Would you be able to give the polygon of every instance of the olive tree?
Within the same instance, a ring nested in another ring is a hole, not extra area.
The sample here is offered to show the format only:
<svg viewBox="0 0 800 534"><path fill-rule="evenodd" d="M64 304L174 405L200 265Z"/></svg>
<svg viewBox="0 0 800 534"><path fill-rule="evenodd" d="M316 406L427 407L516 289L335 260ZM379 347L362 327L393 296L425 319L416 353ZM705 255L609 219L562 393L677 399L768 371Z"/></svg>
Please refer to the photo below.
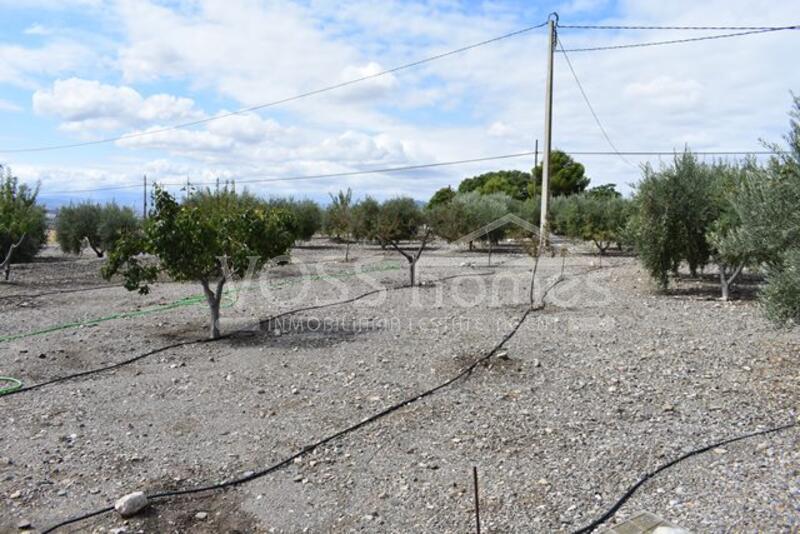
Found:
<svg viewBox="0 0 800 534"><path fill-rule="evenodd" d="M270 198L267 203L270 208L281 208L291 212L294 218L296 227L296 239L303 241L309 241L322 228L323 214L318 204L312 200L306 199L298 201L292 198L274 198Z"/></svg>
<svg viewBox="0 0 800 534"><path fill-rule="evenodd" d="M664 165L656 172L649 164L643 168L643 178L637 186L636 198L638 231L637 244L640 260L662 289L667 289L669 272L676 274L682 261L686 261L693 276L708 262L712 249L706 237L718 215L718 208L713 201L713 192L715 172L713 166L699 162L693 154L687 150L681 154L676 154L671 165Z"/></svg>
<svg viewBox="0 0 800 534"><path fill-rule="evenodd" d="M103 268L103 276L108 279L118 272L124 277L126 289L146 294L162 272L177 281L196 281L202 286L210 310L210 338L219 338L219 311L225 283L233 276L243 276L249 269L256 270L270 259L285 253L294 242L296 229L294 218L289 211L281 208L271 208L265 203L246 193L238 194L232 191L194 193L180 204L166 191L157 187L154 193L154 208L140 231L122 237L109 255L109 259ZM148 261L144 254L156 257L154 262Z"/></svg>
<svg viewBox="0 0 800 534"><path fill-rule="evenodd" d="M618 244L621 240L621 234L627 222L629 214L629 201L616 196L587 194L566 197L555 211L555 226L564 236L593 242L601 255L605 255L609 247L613 244Z"/></svg>
<svg viewBox="0 0 800 534"><path fill-rule="evenodd" d="M326 234L339 240L344 240L346 244L345 258L345 262L349 261L350 236L352 233L352 192L350 188L345 191L339 191L336 195L330 194L331 203L326 209L324 221L325 230Z"/></svg>
<svg viewBox="0 0 800 534"><path fill-rule="evenodd" d="M111 249L119 238L124 234L134 231L140 223L133 210L127 207L121 207L114 202L104 205L87 202L66 206L59 209L56 219L56 238L63 252L74 254L80 254L86 241L97 257L103 257L106 251Z"/></svg>
<svg viewBox="0 0 800 534"><path fill-rule="evenodd" d="M392 247L407 260L409 267L410 286L414 286L416 281L416 266L432 234L432 230L427 223L427 216L419 207L414 199L407 197L400 197L386 201L381 205L377 221L376 234L380 240ZM416 251L410 252L401 248L401 241L420 240Z"/></svg>
<svg viewBox="0 0 800 534"><path fill-rule="evenodd" d="M38 187L32 188L24 184L19 184L17 177L13 176L9 169L0 165L0 268L4 273L4 279L9 280L12 261L31 261L45 242L47 226L45 208L37 203Z"/></svg>
<svg viewBox="0 0 800 534"><path fill-rule="evenodd" d="M794 96L792 109L790 113L790 130L784 137L787 146L769 145L776 154L764 168L749 167L731 203L740 222L729 240L734 253L743 255L756 254L756 263L764 268L766 275L766 284L760 296L768 317L778 323L791 323L800 324L800 209L800 105L800 97Z"/></svg>
<svg viewBox="0 0 800 534"><path fill-rule="evenodd" d="M353 206L351 213L351 229L353 238L357 240L374 241L379 239L377 231L378 220L381 208L380 203L370 196L367 196Z"/></svg>

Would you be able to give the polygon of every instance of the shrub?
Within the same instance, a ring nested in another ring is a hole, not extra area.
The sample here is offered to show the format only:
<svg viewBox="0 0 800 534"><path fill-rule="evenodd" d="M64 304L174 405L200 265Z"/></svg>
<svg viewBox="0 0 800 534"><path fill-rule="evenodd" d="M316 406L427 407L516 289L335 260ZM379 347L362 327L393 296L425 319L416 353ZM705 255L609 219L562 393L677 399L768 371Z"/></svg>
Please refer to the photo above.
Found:
<svg viewBox="0 0 800 534"><path fill-rule="evenodd" d="M126 289L146 293L162 271L177 281L197 281L202 286L210 309L210 338L219 338L219 311L224 285L232 276L242 276L249 270L257 269L271 258L285 254L292 244L297 230L293 216L288 210L270 207L247 193L237 195L233 191L208 192L192 194L181 205L167 192L157 187L154 193L154 208L141 231L126 235L116 243L102 272L106 280L118 272L124 276ZM154 265L144 261L140 254L152 254L158 262Z"/></svg>
<svg viewBox="0 0 800 534"><path fill-rule="evenodd" d="M11 171L6 167L0 166L0 268L4 273L4 277L7 281L10 276L11 262L30 262L46 241L46 233L47 225L45 208L37 203L38 187L34 188L18 183L18 178L12 175Z"/></svg>

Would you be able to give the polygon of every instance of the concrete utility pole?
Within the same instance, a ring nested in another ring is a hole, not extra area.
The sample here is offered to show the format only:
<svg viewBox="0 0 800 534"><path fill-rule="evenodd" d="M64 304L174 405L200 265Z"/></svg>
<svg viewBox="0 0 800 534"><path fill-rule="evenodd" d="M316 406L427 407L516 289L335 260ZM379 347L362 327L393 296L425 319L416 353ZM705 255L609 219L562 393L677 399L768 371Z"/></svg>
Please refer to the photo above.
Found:
<svg viewBox="0 0 800 534"><path fill-rule="evenodd" d="M552 122L553 80L553 62L556 43L556 27L558 20L558 14L551 13L548 22L548 41L545 113L545 120L542 177L541 200L540 233L540 248L546 247L548 242L548 227L547 222L549 198L550 166Z"/></svg>
<svg viewBox="0 0 800 534"><path fill-rule="evenodd" d="M147 218L147 178L145 174L143 177L143 220Z"/></svg>

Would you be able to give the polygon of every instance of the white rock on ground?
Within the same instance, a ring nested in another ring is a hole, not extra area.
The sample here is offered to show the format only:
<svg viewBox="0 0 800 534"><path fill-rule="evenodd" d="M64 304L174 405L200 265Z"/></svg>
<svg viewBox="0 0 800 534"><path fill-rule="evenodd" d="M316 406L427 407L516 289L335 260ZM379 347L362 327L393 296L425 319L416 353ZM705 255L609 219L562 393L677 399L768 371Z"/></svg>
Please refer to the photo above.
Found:
<svg viewBox="0 0 800 534"><path fill-rule="evenodd" d="M128 494L122 497L115 502L115 510L123 517L129 517L137 513L147 506L148 502L147 498L143 492L139 491Z"/></svg>

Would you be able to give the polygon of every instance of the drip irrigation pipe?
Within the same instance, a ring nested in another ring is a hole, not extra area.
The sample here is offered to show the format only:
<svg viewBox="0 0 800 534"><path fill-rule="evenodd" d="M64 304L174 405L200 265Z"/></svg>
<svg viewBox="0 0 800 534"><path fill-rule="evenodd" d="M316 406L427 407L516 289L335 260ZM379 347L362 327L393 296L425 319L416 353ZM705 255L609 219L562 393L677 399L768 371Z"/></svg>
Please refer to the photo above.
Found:
<svg viewBox="0 0 800 534"><path fill-rule="evenodd" d="M214 342L232 338L237 335L253 332L251 328L241 328L213 339L207 338L201 338L174 343L157 348L133 357L113 364L59 377L8 392L3 396L7 396L24 393L55 384L115 369L128 365L153 355L172 349L190 345ZM259 327L281 318L302 312L351 303L381 292L408 288L413 286L403 285L395 287L375 289L351 298L340 301L304 307L280 313L258 321ZM496 274L492 272L459 274L430 281L438 282L460 277L486 276Z"/></svg>
<svg viewBox="0 0 800 534"><path fill-rule="evenodd" d="M336 439L359 429L409 405L434 394L459 380L472 374L476 367L490 358L500 350L516 333L530 314L544 308L544 299L549 291L565 279L561 277L546 289L542 298L542 305L528 307L514 326L492 349L474 361L457 374L436 386L390 406L381 411L366 418L361 421L302 448L290 456L270 466L247 475L220 483L193 488L157 493L148 496L148 500L158 500L210 491L219 490L240 485L265 476L289 465L295 460ZM72 524L112 511L114 507L110 506L67 519L44 530L41 534L48 534L62 527ZM387 289L381 289L367 293L373 294ZM495 273L481 273L477 275L487 275ZM356 298L364 298L366 294ZM596 268L586 272L592 272ZM447 278L454 278L458 275Z"/></svg>
<svg viewBox="0 0 800 534"><path fill-rule="evenodd" d="M608 511L588 525L574 532L573 534L586 534L590 533L613 517L625 502L630 499L637 490L649 480L665 470L691 457L701 454L718 447L750 438L763 435L775 433L795 427L799 423L794 422L784 425L750 433L712 443L703 447L695 449L669 462L662 465L653 471L646 474L630 487L620 499L616 501Z"/></svg>

